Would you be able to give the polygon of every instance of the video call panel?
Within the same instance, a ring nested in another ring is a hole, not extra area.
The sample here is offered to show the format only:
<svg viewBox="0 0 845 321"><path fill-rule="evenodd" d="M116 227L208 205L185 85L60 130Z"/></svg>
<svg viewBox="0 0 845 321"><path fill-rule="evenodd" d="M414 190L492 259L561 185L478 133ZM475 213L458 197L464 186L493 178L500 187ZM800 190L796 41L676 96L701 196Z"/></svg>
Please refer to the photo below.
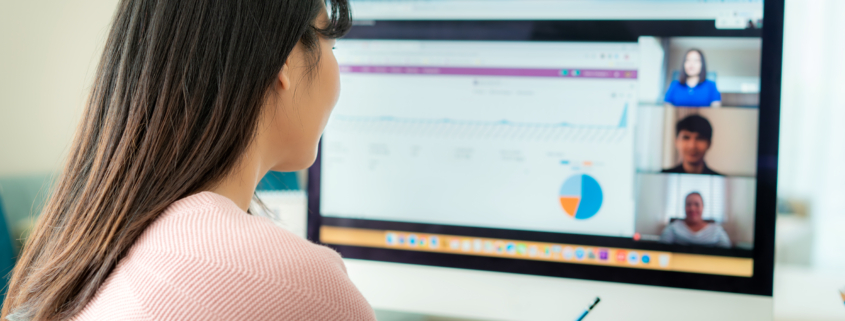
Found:
<svg viewBox="0 0 845 321"><path fill-rule="evenodd" d="M664 50L643 50L656 56L663 53L663 59L651 59L664 63L664 73L647 81L641 80L639 119L637 138L637 211L635 239L685 246L753 249L759 104L760 42L759 38L682 37L666 38L642 37L640 43L643 47L658 46Z"/></svg>

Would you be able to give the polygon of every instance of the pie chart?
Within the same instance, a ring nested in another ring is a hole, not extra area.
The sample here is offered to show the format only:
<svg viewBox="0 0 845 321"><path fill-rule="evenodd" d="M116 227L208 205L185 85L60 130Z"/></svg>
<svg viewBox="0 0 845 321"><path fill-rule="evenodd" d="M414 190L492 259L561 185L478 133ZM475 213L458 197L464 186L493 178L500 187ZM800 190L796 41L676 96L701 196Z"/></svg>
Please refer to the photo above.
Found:
<svg viewBox="0 0 845 321"><path fill-rule="evenodd" d="M592 177L585 174L578 174L568 178L561 187L559 195L560 203L565 213L574 218L580 220L588 219L596 215L601 207L603 200L603 194L600 184Z"/></svg>

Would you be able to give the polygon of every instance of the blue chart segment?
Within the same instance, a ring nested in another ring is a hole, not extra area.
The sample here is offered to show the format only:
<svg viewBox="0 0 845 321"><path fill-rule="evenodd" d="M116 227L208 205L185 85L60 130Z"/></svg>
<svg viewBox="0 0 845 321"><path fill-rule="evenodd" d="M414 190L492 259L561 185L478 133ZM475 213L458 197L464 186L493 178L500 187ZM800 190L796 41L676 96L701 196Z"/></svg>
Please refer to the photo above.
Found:
<svg viewBox="0 0 845 321"><path fill-rule="evenodd" d="M570 177L566 180L560 190L559 196L561 205L565 213L572 217L579 220L588 219L596 215L601 207L603 200L603 194L600 184L592 177L585 174L579 174Z"/></svg>

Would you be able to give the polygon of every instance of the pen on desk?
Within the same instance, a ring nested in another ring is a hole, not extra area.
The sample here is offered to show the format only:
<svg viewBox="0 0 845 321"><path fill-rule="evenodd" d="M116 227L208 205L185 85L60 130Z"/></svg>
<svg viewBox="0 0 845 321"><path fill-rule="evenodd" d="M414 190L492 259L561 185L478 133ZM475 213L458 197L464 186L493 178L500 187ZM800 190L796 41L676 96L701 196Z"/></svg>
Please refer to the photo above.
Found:
<svg viewBox="0 0 845 321"><path fill-rule="evenodd" d="M598 297L596 297L594 301L580 316L575 319L575 321L582 321L593 308L600 302L600 298Z"/></svg>

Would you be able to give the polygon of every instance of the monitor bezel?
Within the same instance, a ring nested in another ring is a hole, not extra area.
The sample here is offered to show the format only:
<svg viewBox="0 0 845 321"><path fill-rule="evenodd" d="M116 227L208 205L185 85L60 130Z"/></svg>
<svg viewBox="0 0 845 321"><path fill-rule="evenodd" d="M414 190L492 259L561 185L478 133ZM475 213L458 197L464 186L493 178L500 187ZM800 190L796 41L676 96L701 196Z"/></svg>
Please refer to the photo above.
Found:
<svg viewBox="0 0 845 321"><path fill-rule="evenodd" d="M636 284L771 296L773 282L780 100L782 72L783 21L784 1L764 1L764 29L728 30L717 30L714 21L694 20L575 21L379 21L354 27L347 38L358 39L541 41L630 41L641 35L668 37L691 36L713 36L716 30L720 37L762 37L761 61L758 152L754 249L752 255L754 261L752 278L597 266L557 262L530 261L526 260L338 245L329 245L347 258L479 270ZM320 244L320 231L323 221L320 210L321 153L319 148L315 164L308 171L308 239ZM567 30L561 34L537 33L538 29ZM525 28L531 28L533 38L525 39ZM326 218L333 225L338 224L336 218ZM667 22L675 24L676 28L665 28Z"/></svg>

